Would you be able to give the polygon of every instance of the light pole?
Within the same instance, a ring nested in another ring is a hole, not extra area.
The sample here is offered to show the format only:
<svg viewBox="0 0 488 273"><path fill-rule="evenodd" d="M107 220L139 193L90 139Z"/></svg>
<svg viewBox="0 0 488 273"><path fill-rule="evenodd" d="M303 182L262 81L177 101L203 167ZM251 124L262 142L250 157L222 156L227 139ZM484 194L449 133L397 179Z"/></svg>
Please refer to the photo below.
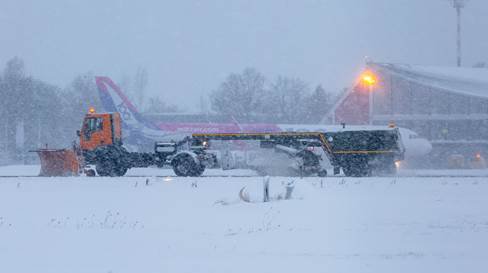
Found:
<svg viewBox="0 0 488 273"><path fill-rule="evenodd" d="M368 86L368 90L369 102L368 100L369 108L369 125L373 125L373 88L377 81L375 75L370 71L365 71L361 77L362 82L367 86Z"/></svg>
<svg viewBox="0 0 488 273"><path fill-rule="evenodd" d="M452 2L452 6L456 9L457 19L457 66L460 67L462 62L461 61L461 13L461 9L465 7L467 0L449 0Z"/></svg>

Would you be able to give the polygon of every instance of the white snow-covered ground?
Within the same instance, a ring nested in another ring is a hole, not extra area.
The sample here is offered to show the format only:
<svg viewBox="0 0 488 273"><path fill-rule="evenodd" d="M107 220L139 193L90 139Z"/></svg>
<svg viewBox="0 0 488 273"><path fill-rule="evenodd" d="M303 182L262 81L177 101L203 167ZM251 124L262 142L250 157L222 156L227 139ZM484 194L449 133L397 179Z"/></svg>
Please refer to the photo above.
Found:
<svg viewBox="0 0 488 273"><path fill-rule="evenodd" d="M444 177L328 178L300 178L271 177L271 196L285 193L283 184L295 179L296 185L292 200L274 200L268 203L244 203L238 199L238 191L245 186L255 199L261 195L263 177L212 177L190 178L168 177L170 170L138 170L135 175L144 175L144 171L149 177L133 177L111 178L89 177L46 178L34 177L0 177L0 272L113 272L388 272L485 272L488 265L488 178L475 171L477 175ZM15 175L19 172L37 174L35 167L16 167L0 167L0 176Z"/></svg>

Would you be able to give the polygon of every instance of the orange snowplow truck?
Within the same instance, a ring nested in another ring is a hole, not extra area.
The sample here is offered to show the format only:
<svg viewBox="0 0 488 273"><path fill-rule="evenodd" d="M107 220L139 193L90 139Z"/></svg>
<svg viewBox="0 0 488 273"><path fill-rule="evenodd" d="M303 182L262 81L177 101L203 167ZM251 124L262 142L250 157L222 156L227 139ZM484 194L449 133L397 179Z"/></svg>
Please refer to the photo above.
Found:
<svg viewBox="0 0 488 273"><path fill-rule="evenodd" d="M163 166L166 162L168 156L176 153L177 147L176 143L155 142L155 153L147 153L129 152L123 147L122 138L121 118L119 112L111 113L97 113L91 108L89 112L85 117L81 129L78 133L80 144L79 148L85 165L95 165L96 171L100 176L122 176L126 173L128 169L135 167L147 167L153 165ZM164 147L167 149L160 149Z"/></svg>
<svg viewBox="0 0 488 273"><path fill-rule="evenodd" d="M119 113L97 113L91 108L89 112L84 118L81 131L77 131L81 152L84 164L95 164L97 172L100 176L123 176L129 167L125 159L128 153L122 146L122 140L121 119Z"/></svg>
<svg viewBox="0 0 488 273"><path fill-rule="evenodd" d="M77 131L79 138L79 146L74 145L72 149L40 149L35 151L39 154L41 162L41 176L67 176L78 175L84 167L84 165L89 163L96 159L97 149L105 146L116 147L122 145L121 136L121 122L119 113L96 113L92 107L89 112L84 118L81 130ZM118 168L116 173L122 175L125 173L124 168Z"/></svg>
<svg viewBox="0 0 488 273"><path fill-rule="evenodd" d="M79 140L79 145L74 145L72 149L42 149L36 150L41 160L41 169L40 176L67 176L78 175L83 172L89 175L95 175L94 170L87 168L94 165L98 176L123 176L129 168L138 167L147 167L153 165L161 167L167 163L178 170L182 168L180 165L188 166L189 171L183 175L197 176L202 174L204 169L203 162L208 155L202 153L198 155L193 151L186 149L179 149L189 142L189 137L177 143L172 141L168 142L159 141L154 143L154 152L129 152L123 147L122 138L121 118L119 112L109 113L96 113L92 107L84 118L81 129L77 133Z"/></svg>

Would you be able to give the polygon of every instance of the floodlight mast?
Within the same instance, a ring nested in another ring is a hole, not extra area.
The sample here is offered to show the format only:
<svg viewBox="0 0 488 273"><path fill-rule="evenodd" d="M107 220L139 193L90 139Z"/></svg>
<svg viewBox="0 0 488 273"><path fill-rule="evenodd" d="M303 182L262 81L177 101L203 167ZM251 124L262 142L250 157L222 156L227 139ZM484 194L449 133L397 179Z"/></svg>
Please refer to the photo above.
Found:
<svg viewBox="0 0 488 273"><path fill-rule="evenodd" d="M452 6L456 9L457 17L457 66L460 67L462 63L461 58L462 51L461 50L461 9L465 7L466 3L469 0L450 0L452 4Z"/></svg>

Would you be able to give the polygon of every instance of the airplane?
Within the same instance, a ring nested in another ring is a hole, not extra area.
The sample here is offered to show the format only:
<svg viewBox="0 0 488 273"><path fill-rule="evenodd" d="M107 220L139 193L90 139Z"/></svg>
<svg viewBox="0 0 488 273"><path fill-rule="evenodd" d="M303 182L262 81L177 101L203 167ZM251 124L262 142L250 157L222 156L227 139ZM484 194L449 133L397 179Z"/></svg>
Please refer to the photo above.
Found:
<svg viewBox="0 0 488 273"><path fill-rule="evenodd" d="M110 112L120 112L123 123L124 142L128 149L134 151L151 151L155 141L175 141L177 142L194 133L254 133L258 132L317 131L365 130L384 129L384 126L349 125L345 126L340 125L307 124L280 124L264 123L240 124L236 121L229 123L198 123L194 122L182 123L167 123L155 124L144 118L116 84L109 77L95 77L102 105L105 111ZM404 128L399 128L400 133L405 150L405 161L412 160L427 155L432 149L432 145L427 139L420 137L414 131ZM243 147L240 144L236 146Z"/></svg>

